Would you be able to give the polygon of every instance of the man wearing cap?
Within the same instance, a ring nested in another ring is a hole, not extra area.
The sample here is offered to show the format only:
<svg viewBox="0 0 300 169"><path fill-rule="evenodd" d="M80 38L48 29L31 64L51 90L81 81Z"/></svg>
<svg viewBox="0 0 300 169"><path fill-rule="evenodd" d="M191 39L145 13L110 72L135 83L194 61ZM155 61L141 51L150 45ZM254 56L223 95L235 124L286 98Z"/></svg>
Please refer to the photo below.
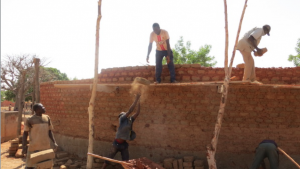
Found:
<svg viewBox="0 0 300 169"><path fill-rule="evenodd" d="M255 159L254 160L250 169L256 169L262 165L263 168L266 169L266 167L264 161L265 158L268 158L270 164L270 168L273 169L278 169L279 165L279 154L277 149L277 145L275 141L273 140L263 140L256 149Z"/></svg>
<svg viewBox="0 0 300 169"><path fill-rule="evenodd" d="M148 48L148 52L146 60L149 64L149 56L151 52L152 48L152 44L154 40L156 43L157 48L156 49L156 68L155 73L156 79L156 83L161 83L162 62L162 61L164 57L166 57L167 63L169 69L170 75L170 82L172 83L176 83L175 76L175 69L173 61L173 53L170 47L169 39L170 39L168 32L166 30L160 29L160 27L158 23L154 23L152 26L153 28L153 32L151 32L150 37L150 42Z"/></svg>
<svg viewBox="0 0 300 169"><path fill-rule="evenodd" d="M23 151L22 149L22 154L26 154L27 152L26 167L28 169L33 169L36 165L32 163L30 159L30 154L41 151L46 150L51 148L50 144L50 140L53 142L55 147L59 147L58 146L55 140L52 132L53 128L51 121L49 116L44 114L46 112L45 107L40 103L36 103L33 107L35 114L30 117L26 120L25 125L23 136L22 145ZM27 148L27 140L28 134L30 139L28 149Z"/></svg>
<svg viewBox="0 0 300 169"><path fill-rule="evenodd" d="M141 94L137 94L134 102L131 106L127 112L121 112L119 115L119 127L117 131L115 140L114 140L112 145L112 149L109 155L108 154L108 158L114 158L117 153L121 151L122 160L124 161L128 161L129 159L128 143L125 141L130 141L135 139L136 135L132 128L133 123L138 116L140 112L140 103L138 103L138 107L136 113L130 117L129 116L133 111L134 110L136 105L139 100ZM102 169L105 169L109 163L110 162L106 161L105 162L102 167Z"/></svg>
<svg viewBox="0 0 300 169"><path fill-rule="evenodd" d="M260 82L256 81L255 67L254 60L251 54L252 50L254 52L256 51L260 57L263 53L262 49L258 48L258 44L260 43L262 36L266 35L266 34L270 36L270 32L271 28L269 25L265 25L261 28L256 28L256 27L246 33L242 39L240 39L237 45L237 51L238 49L241 53L243 57L245 64L244 72L243 81L250 82L258 83Z"/></svg>

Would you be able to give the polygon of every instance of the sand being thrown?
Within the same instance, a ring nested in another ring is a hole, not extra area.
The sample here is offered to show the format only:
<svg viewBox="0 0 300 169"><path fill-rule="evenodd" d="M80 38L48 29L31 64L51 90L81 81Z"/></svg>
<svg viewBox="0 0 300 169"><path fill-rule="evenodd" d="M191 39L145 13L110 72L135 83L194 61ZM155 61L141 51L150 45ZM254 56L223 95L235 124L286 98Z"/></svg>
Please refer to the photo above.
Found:
<svg viewBox="0 0 300 169"><path fill-rule="evenodd" d="M132 83L131 85L130 94L141 94L141 98L140 101L143 102L144 102L148 95L148 91L150 83L149 81L143 78L137 77Z"/></svg>

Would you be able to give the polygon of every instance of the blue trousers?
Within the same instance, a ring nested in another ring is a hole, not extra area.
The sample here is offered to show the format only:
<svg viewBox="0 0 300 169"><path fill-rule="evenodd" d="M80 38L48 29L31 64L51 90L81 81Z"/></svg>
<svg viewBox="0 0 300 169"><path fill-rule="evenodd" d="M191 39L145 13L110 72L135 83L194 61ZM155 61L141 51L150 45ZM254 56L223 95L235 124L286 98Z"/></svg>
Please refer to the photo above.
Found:
<svg viewBox="0 0 300 169"><path fill-rule="evenodd" d="M163 51L160 51L156 50L156 74L155 72L156 77L156 81L160 83L161 81L162 64L162 61L163 57L167 56L168 54L167 50ZM170 72L170 82L174 82L175 80L175 69L173 59L173 53L171 49L171 56L169 56L170 58L170 63L168 64L168 68Z"/></svg>
<svg viewBox="0 0 300 169"><path fill-rule="evenodd" d="M278 169L279 165L279 157L276 146L274 144L270 143L261 143L256 150L255 158L250 169L257 169L261 164L266 157L268 158L270 164L270 168L273 169Z"/></svg>
<svg viewBox="0 0 300 169"><path fill-rule="evenodd" d="M129 155L128 146L129 146L127 142L126 141L120 144L121 143L119 143L115 140L114 140L111 152L110 153L108 156L108 158L109 158L113 159L118 152L121 152L122 160L123 161L128 161L129 159ZM109 164L109 161L105 161L106 164Z"/></svg>

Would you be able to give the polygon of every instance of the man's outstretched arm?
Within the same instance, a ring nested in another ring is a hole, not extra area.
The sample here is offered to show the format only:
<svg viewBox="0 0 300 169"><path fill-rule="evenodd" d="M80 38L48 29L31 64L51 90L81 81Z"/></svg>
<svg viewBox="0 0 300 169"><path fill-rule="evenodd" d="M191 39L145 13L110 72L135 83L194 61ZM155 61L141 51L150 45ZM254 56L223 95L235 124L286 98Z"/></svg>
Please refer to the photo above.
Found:
<svg viewBox="0 0 300 169"><path fill-rule="evenodd" d="M149 64L149 56L152 50L152 43L149 43L148 50L148 52L146 60Z"/></svg>
<svg viewBox="0 0 300 169"><path fill-rule="evenodd" d="M132 113L141 95L140 94L136 94L136 97L134 102L131 106L126 114L125 114L127 118L131 113Z"/></svg>
<svg viewBox="0 0 300 169"><path fill-rule="evenodd" d="M134 118L134 120L137 118L140 113L140 102L139 100L137 111L132 117Z"/></svg>

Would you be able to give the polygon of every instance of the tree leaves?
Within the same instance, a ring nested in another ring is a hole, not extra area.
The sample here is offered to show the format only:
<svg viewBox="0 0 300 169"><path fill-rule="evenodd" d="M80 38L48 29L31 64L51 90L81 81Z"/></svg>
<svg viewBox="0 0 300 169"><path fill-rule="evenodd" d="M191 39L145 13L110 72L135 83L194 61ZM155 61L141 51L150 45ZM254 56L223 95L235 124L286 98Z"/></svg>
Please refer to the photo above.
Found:
<svg viewBox="0 0 300 169"><path fill-rule="evenodd" d="M188 40L184 46L184 41L182 36L181 36L177 43L176 45L175 43L175 49L171 50L173 51L173 58L174 64L194 64L196 63L202 65L200 66L208 67L212 67L216 65L217 61L214 61L215 57L213 56L209 56L210 51L212 47L211 45L205 45L200 47L198 51L190 49L191 45L191 42L189 41ZM166 64L166 62L167 61L163 60L163 64Z"/></svg>
<svg viewBox="0 0 300 169"><path fill-rule="evenodd" d="M288 61L293 62L294 66L298 67L299 65L300 67L300 38L299 38L296 46L295 49L297 53L297 55L289 55L288 60Z"/></svg>

